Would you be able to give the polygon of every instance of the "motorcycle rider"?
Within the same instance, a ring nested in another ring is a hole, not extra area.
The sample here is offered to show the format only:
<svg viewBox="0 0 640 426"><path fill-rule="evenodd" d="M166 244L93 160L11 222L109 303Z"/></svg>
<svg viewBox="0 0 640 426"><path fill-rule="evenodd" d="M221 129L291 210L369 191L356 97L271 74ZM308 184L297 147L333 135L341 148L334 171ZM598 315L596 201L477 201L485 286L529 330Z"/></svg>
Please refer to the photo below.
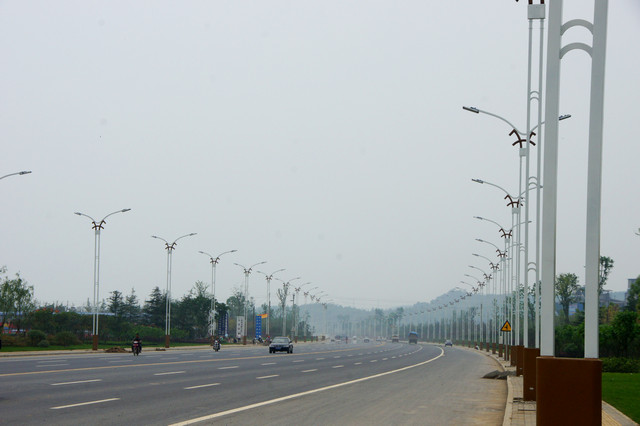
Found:
<svg viewBox="0 0 640 426"><path fill-rule="evenodd" d="M133 344L137 344L139 348L139 351L140 353L142 348L141 343L141 339L138 332L136 334L133 340ZM132 349L133 351L133 346L135 345L132 345Z"/></svg>

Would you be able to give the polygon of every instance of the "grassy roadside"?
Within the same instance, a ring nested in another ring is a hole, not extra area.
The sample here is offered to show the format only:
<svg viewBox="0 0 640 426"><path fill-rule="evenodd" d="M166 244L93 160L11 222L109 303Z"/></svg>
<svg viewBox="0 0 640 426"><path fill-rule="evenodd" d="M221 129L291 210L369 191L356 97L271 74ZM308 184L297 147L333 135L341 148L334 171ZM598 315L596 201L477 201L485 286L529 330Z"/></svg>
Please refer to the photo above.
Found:
<svg viewBox="0 0 640 426"><path fill-rule="evenodd" d="M602 373L602 399L626 415L634 421L640 423L640 374L628 373Z"/></svg>

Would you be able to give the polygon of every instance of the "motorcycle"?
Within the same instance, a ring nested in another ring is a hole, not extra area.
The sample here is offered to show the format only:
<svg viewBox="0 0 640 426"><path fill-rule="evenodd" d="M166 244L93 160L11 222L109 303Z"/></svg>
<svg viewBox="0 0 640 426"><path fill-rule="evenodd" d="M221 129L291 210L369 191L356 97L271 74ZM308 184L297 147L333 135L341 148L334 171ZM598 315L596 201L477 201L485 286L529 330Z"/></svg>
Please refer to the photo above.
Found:
<svg viewBox="0 0 640 426"><path fill-rule="evenodd" d="M141 350L141 346L139 342L134 341L132 344L132 352L134 356L138 356L140 354Z"/></svg>
<svg viewBox="0 0 640 426"><path fill-rule="evenodd" d="M218 340L214 340L213 345L213 350L217 352L218 351L220 350L221 346L219 341Z"/></svg>

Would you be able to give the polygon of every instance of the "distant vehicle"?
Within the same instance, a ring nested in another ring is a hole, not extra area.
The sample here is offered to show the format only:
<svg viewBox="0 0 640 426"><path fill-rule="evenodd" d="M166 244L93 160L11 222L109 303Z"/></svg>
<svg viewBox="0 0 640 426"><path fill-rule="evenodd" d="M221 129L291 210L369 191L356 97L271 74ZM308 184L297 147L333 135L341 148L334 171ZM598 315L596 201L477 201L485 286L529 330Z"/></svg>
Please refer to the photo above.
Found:
<svg viewBox="0 0 640 426"><path fill-rule="evenodd" d="M293 353L293 345L291 341L288 337L275 337L269 346L269 353L282 352Z"/></svg>
<svg viewBox="0 0 640 426"><path fill-rule="evenodd" d="M392 343L399 343L399 336L397 335L393 335L392 338Z"/></svg>
<svg viewBox="0 0 640 426"><path fill-rule="evenodd" d="M444 346L445 344L445 348L447 346L451 346L452 348L453 344L451 340L446 340Z"/></svg>
<svg viewBox="0 0 640 426"><path fill-rule="evenodd" d="M417 332L412 331L410 332L409 333L408 338L409 344L417 344L418 342L418 336Z"/></svg>
<svg viewBox="0 0 640 426"><path fill-rule="evenodd" d="M366 337L363 339L363 343L370 343L370 339Z"/></svg>

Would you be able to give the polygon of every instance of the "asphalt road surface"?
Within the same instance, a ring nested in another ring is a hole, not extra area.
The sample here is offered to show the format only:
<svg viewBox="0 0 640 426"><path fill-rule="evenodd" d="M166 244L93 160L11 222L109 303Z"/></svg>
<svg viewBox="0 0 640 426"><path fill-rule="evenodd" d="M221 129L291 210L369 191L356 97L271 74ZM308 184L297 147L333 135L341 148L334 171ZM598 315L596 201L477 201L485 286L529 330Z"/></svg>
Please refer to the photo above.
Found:
<svg viewBox="0 0 640 426"><path fill-rule="evenodd" d="M507 388L505 382L481 379L482 375L497 368L495 362L485 355L464 349L400 343L364 344L309 343L296 345L293 354L270 354L264 346L225 347L217 353L209 349L190 349L161 352L143 351L142 355L93 353L1 358L0 363L0 424L120 424L127 422L142 424L234 424L241 425L264 424L502 424Z"/></svg>

